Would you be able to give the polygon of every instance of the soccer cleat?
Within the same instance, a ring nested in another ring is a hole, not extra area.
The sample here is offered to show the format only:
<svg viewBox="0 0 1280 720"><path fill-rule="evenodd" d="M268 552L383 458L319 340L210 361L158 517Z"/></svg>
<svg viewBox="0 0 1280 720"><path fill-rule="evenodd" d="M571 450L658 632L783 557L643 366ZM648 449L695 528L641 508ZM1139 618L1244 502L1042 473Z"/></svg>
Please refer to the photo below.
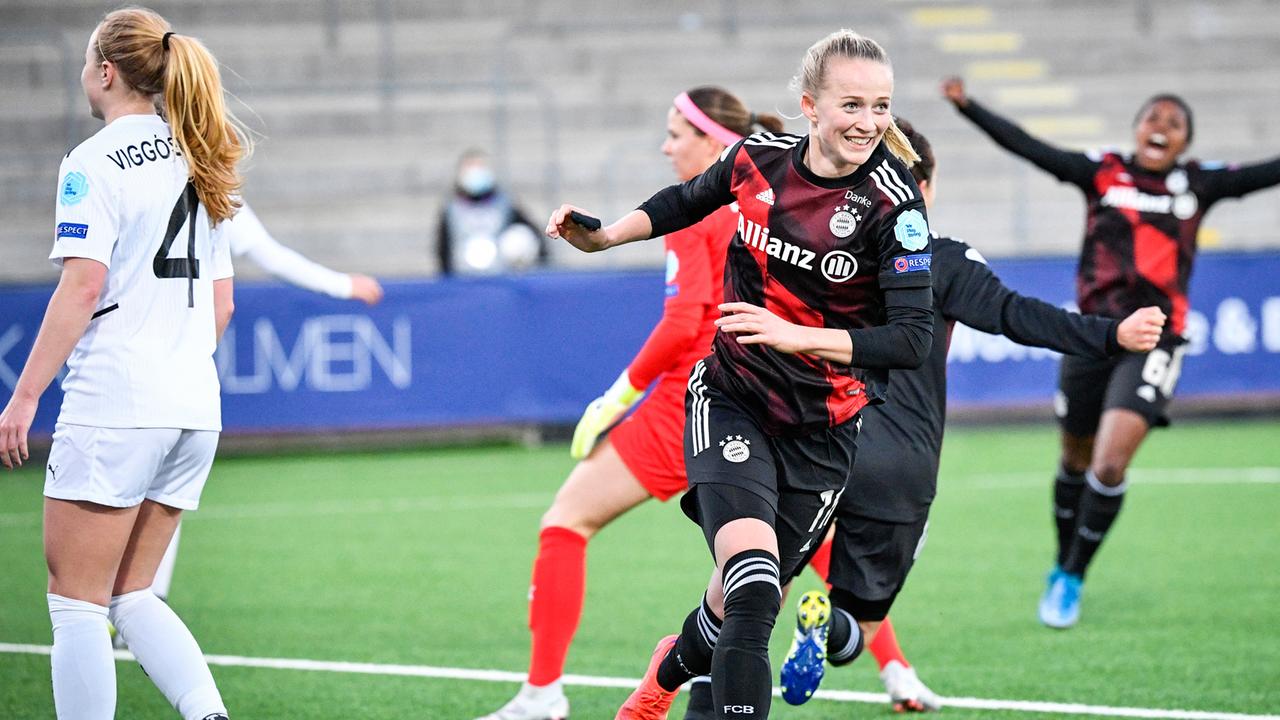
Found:
<svg viewBox="0 0 1280 720"><path fill-rule="evenodd" d="M920 681L914 668L907 666L896 660L891 660L880 673L880 676L895 712L936 712L942 708L941 698Z"/></svg>
<svg viewBox="0 0 1280 720"><path fill-rule="evenodd" d="M1075 625L1078 621L1080 613L1080 598L1083 581L1080 576L1064 572L1060 568L1056 567L1048 576L1047 588L1040 601L1038 611L1040 621L1049 628L1066 629Z"/></svg>
<svg viewBox="0 0 1280 720"><path fill-rule="evenodd" d="M661 639L656 646L647 669L639 687L632 693L620 708L615 716L615 720L666 720L671 705L679 690L667 691L658 684L657 679L658 668L662 661L673 648L678 636L671 635Z"/></svg>
<svg viewBox="0 0 1280 720"><path fill-rule="evenodd" d="M514 698L496 712L484 716L476 720L566 720L569 716L569 703L558 680L552 685L543 687L533 686L526 682Z"/></svg>
<svg viewBox="0 0 1280 720"><path fill-rule="evenodd" d="M791 647L781 669L782 698L791 705L800 705L808 701L818 688L824 675L831 616L831 605L827 595L818 591L812 591L804 594L799 601L797 611L797 627Z"/></svg>

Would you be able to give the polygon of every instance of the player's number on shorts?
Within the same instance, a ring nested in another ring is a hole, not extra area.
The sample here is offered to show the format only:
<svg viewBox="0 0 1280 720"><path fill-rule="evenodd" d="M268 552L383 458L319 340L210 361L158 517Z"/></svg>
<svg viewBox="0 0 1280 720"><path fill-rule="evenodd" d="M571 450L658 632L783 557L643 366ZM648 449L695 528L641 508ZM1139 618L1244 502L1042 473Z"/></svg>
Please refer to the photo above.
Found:
<svg viewBox="0 0 1280 720"><path fill-rule="evenodd" d="M1171 353L1162 349L1156 349L1150 352L1143 367L1142 374L1143 382L1159 389L1162 395L1167 397L1173 393L1180 375L1184 348L1179 346Z"/></svg>
<svg viewBox="0 0 1280 720"><path fill-rule="evenodd" d="M824 491L819 495L823 503L816 515L807 532L812 533L817 529L826 525L830 520L835 511L838 500L844 489L840 491L830 490Z"/></svg>
<svg viewBox="0 0 1280 720"><path fill-rule="evenodd" d="M184 279L201 277L199 260L193 257L170 258L169 254L176 238L188 222L194 223L199 200L193 185L188 183L179 197L171 212L165 234L153 261L153 270L155 277L162 279ZM189 254L193 255L194 246L188 246Z"/></svg>

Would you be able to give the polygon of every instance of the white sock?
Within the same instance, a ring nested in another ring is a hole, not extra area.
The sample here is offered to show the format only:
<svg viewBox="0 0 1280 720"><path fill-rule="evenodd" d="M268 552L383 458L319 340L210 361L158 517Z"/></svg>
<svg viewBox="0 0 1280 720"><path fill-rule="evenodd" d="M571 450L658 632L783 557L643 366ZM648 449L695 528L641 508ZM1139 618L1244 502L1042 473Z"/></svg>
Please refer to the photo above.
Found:
<svg viewBox="0 0 1280 720"><path fill-rule="evenodd" d="M56 712L58 719L91 720L113 720L116 703L115 661L106 622L108 610L102 606L49 593L47 598L53 630L53 647L51 655L52 681Z"/></svg>
<svg viewBox="0 0 1280 720"><path fill-rule="evenodd" d="M148 588L111 598L110 619L150 678L185 720L204 720L207 716L227 712L198 644L180 618Z"/></svg>
<svg viewBox="0 0 1280 720"><path fill-rule="evenodd" d="M151 589L156 596L163 600L167 600L172 582L181 529L181 523L177 527L156 571Z"/></svg>
<svg viewBox="0 0 1280 720"><path fill-rule="evenodd" d="M526 681L522 687L521 693L525 694L533 699L540 701L548 702L556 700L564 695L562 680L558 679L547 685L543 686L537 686L530 684Z"/></svg>

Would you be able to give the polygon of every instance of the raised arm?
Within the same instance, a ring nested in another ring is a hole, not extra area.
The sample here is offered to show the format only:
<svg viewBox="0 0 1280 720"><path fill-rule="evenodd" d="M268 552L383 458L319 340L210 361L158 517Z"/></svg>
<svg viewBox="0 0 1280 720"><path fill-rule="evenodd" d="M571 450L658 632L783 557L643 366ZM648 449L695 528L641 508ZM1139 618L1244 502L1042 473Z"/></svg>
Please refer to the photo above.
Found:
<svg viewBox="0 0 1280 720"><path fill-rule="evenodd" d="M966 94L962 80L956 76L944 80L942 90L944 97L951 102L961 114L972 122L1003 148L1027 160L1062 181L1072 183L1083 188L1089 188L1098 164L1083 153L1063 150L1047 143L1031 135L1015 123L991 111Z"/></svg>
<svg viewBox="0 0 1280 720"><path fill-rule="evenodd" d="M1208 170L1205 174L1209 202L1223 198L1238 198L1258 190L1269 188L1280 184L1280 156L1271 160L1245 165L1234 165Z"/></svg>

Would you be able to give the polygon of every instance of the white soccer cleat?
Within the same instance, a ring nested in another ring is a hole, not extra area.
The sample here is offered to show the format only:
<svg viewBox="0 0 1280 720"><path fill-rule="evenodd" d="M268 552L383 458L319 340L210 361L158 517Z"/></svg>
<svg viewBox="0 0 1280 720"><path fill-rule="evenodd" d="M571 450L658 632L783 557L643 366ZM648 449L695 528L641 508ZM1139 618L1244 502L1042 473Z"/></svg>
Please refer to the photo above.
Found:
<svg viewBox="0 0 1280 720"><path fill-rule="evenodd" d="M569 716L569 702L564 694L562 684L558 681L550 685L539 687L524 683L515 697L500 709L493 713L482 717L476 720L566 720Z"/></svg>
<svg viewBox="0 0 1280 720"><path fill-rule="evenodd" d="M936 712L942 709L942 699L925 685L918 677L914 668L906 666L894 660L889 662L881 672L880 676L895 711L900 712Z"/></svg>

